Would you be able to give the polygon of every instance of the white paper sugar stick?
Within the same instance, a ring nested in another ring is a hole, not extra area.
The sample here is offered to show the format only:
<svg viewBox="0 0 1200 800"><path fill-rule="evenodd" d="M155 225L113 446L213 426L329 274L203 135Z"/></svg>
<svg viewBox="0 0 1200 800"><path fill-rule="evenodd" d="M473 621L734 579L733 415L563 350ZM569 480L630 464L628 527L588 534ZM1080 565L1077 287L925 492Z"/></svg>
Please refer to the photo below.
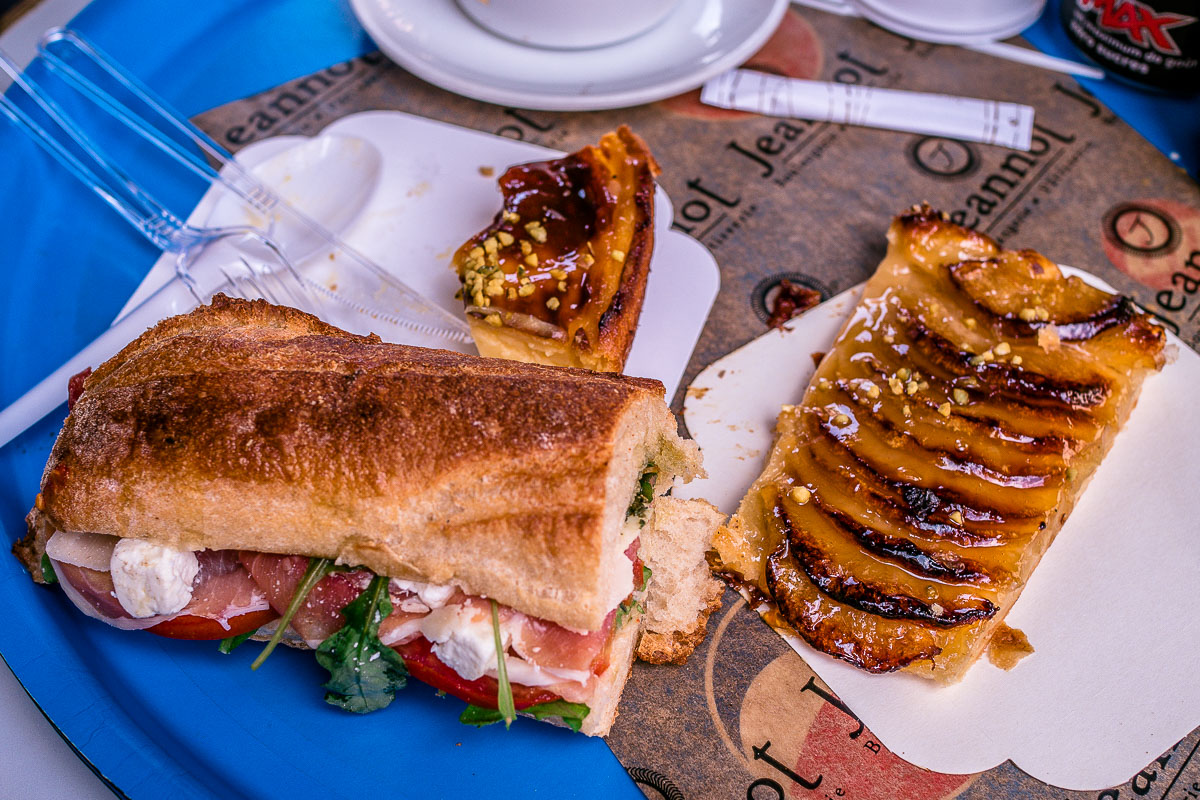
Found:
<svg viewBox="0 0 1200 800"><path fill-rule="evenodd" d="M1030 150L1035 109L1027 105L947 95L903 91L848 84L795 79L747 70L732 70L711 80L702 87L701 101L707 105L800 119L827 121L933 135L999 145L1020 150Z"/></svg>

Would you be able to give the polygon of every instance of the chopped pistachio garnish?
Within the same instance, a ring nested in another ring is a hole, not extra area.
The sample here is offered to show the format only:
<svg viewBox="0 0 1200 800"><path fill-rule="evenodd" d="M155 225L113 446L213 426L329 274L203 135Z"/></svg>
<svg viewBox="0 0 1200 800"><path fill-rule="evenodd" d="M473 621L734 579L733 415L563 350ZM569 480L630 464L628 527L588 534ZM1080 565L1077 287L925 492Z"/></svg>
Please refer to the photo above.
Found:
<svg viewBox="0 0 1200 800"><path fill-rule="evenodd" d="M994 347L994 352L996 356L1005 356L1011 352L1011 346L1006 342L1001 342Z"/></svg>
<svg viewBox="0 0 1200 800"><path fill-rule="evenodd" d="M520 216L516 212L508 211L503 212L503 219L510 223L518 223L520 220Z"/></svg>
<svg viewBox="0 0 1200 800"><path fill-rule="evenodd" d="M896 377L889 378L888 383L892 393L898 395L903 394L904 390L904 386L901 380Z"/></svg>
<svg viewBox="0 0 1200 800"><path fill-rule="evenodd" d="M960 511L956 510L949 515L951 521L956 525L960 527L964 525L964 520L962 515Z"/></svg>
<svg viewBox="0 0 1200 800"><path fill-rule="evenodd" d="M509 300L515 300L518 296L517 289L513 287L508 287L506 290L506 298Z"/></svg>
<svg viewBox="0 0 1200 800"><path fill-rule="evenodd" d="M499 314L495 313L491 313L485 317L485 322L490 325L498 327L502 325L502 321Z"/></svg>
<svg viewBox="0 0 1200 800"><path fill-rule="evenodd" d="M948 418L950 416L952 409L950 402L943 402L937 409L938 413L944 417Z"/></svg>
<svg viewBox="0 0 1200 800"><path fill-rule="evenodd" d="M1037 317L1037 312L1032 308L1025 307L1018 312L1018 318L1025 322L1033 322Z"/></svg>
<svg viewBox="0 0 1200 800"><path fill-rule="evenodd" d="M553 279L561 281L567 279L567 272L560 268L555 268L550 270L550 274Z"/></svg>
<svg viewBox="0 0 1200 800"><path fill-rule="evenodd" d="M905 386L905 391L906 395L911 396L915 394L919 387L919 384L915 381L910 380Z"/></svg>
<svg viewBox="0 0 1200 800"><path fill-rule="evenodd" d="M589 267L595 263L594 257L590 254L584 253L580 258L580 262L585 268Z"/></svg>
<svg viewBox="0 0 1200 800"><path fill-rule="evenodd" d="M506 247L512 245L515 240L511 233L504 231L499 231L496 236L502 246Z"/></svg>
<svg viewBox="0 0 1200 800"><path fill-rule="evenodd" d="M965 321L966 326L971 329L974 329L977 325L977 321L973 318L967 318Z"/></svg>
<svg viewBox="0 0 1200 800"><path fill-rule="evenodd" d="M533 294L536 288L531 282L524 282L517 290L517 295L520 297L527 297L532 294Z"/></svg>
<svg viewBox="0 0 1200 800"><path fill-rule="evenodd" d="M865 390L869 398L876 399L880 396L880 390L878 386L872 382L868 381L865 384Z"/></svg>
<svg viewBox="0 0 1200 800"><path fill-rule="evenodd" d="M1036 317L1039 321L1048 321L1049 317L1048 311L1042 307L1036 307L1034 310Z"/></svg>
<svg viewBox="0 0 1200 800"><path fill-rule="evenodd" d="M804 505L808 503L813 493L806 487L800 486L792 489L790 493L791 499L800 505Z"/></svg>
<svg viewBox="0 0 1200 800"><path fill-rule="evenodd" d="M476 246L469 251L469 257L475 259L483 259L485 252L484 248L480 246Z"/></svg>
<svg viewBox="0 0 1200 800"><path fill-rule="evenodd" d="M499 242L495 237L489 236L483 241L483 246L485 253L495 254L499 248Z"/></svg>
<svg viewBox="0 0 1200 800"><path fill-rule="evenodd" d="M626 253L623 250L615 249L611 251L611 258L618 263L623 263L626 257Z"/></svg>
<svg viewBox="0 0 1200 800"><path fill-rule="evenodd" d="M902 408L903 416L907 418L911 417L912 413L910 405L906 403Z"/></svg>
<svg viewBox="0 0 1200 800"><path fill-rule="evenodd" d="M1014 355L1011 360L1011 363L1015 366L1020 366L1023 362L1023 358L1019 355Z"/></svg>
<svg viewBox="0 0 1200 800"><path fill-rule="evenodd" d="M532 246L528 240L520 240L520 247L522 255L529 255L532 251Z"/></svg>
<svg viewBox="0 0 1200 800"><path fill-rule="evenodd" d="M560 292L567 292L567 282L564 280L558 280L557 287Z"/></svg>
<svg viewBox="0 0 1200 800"><path fill-rule="evenodd" d="M560 306L560 300L556 297L552 297L545 301L546 307L552 311L558 310Z"/></svg>
<svg viewBox="0 0 1200 800"><path fill-rule="evenodd" d="M525 224L524 228L532 239L538 243L545 243L547 239L547 233L541 222L535 220Z"/></svg>
<svg viewBox="0 0 1200 800"><path fill-rule="evenodd" d="M911 371L906 367L902 367L896 371L896 376L902 381L907 381L912 375Z"/></svg>
<svg viewBox="0 0 1200 800"><path fill-rule="evenodd" d="M536 254L531 253L524 258L524 262L527 266L532 267L538 267L538 258Z"/></svg>
<svg viewBox="0 0 1200 800"><path fill-rule="evenodd" d="M1065 476L1067 481L1073 481L1077 478L1078 473L1077 469L1073 467L1069 467L1065 472Z"/></svg>
<svg viewBox="0 0 1200 800"><path fill-rule="evenodd" d="M833 418L833 423L839 427L843 427L849 425L851 421L850 417L844 413L840 413Z"/></svg>
<svg viewBox="0 0 1200 800"><path fill-rule="evenodd" d="M959 406L966 405L969 401L969 395L965 389L959 388L954 388L952 393L954 402Z"/></svg>

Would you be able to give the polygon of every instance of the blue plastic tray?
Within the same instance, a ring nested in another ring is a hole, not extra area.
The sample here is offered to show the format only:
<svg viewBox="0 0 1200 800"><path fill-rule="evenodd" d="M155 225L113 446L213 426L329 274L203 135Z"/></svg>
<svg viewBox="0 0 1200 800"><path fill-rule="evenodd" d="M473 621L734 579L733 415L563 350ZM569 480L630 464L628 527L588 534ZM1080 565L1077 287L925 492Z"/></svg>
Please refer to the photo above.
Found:
<svg viewBox="0 0 1200 800"><path fill-rule="evenodd" d="M178 642L109 628L74 611L60 591L35 586L14 558L0 556L0 602L13 613L0 633L0 653L45 713L89 763L121 792L135 798L333 797L406 796L443 797L643 797L603 741L523 719L506 732L501 725L479 730L457 723L463 703L413 681L389 709L359 718L323 703L323 673L310 654L282 649L256 674L248 669L256 644L222 657L211 642ZM0 405L6 405L108 325L157 256L125 223L6 123L0 125L0 240L8 289L0 293ZM165 2L161 0L117 0L92 4L75 22L75 26L188 115L242 97L373 49L345 6L320 0ZM23 517L33 501L49 449L66 408L0 451L0 522L8 542L23 536Z"/></svg>

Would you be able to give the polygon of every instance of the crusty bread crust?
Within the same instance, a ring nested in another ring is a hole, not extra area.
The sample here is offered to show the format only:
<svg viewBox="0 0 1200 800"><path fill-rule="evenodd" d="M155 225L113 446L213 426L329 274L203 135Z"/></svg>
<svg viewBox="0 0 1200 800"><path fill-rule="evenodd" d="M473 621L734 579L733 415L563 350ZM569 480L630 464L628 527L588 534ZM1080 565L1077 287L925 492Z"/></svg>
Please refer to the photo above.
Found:
<svg viewBox="0 0 1200 800"><path fill-rule="evenodd" d="M468 593L491 597L518 610L577 629L598 629L615 603L614 553L627 504L646 461L686 477L699 472L696 446L680 438L657 381L508 362L390 344L346 333L292 309L219 297L211 305L158 324L91 375L56 443L44 473L40 505L54 527L148 539L182 549L234 548L332 558L394 577L460 585Z"/></svg>

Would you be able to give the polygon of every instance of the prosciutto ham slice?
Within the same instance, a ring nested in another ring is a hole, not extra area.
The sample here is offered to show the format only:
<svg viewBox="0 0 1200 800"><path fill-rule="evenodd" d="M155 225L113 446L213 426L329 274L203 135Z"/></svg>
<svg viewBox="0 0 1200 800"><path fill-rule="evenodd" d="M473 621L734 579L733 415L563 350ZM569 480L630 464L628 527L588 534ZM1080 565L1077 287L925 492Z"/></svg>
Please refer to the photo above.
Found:
<svg viewBox="0 0 1200 800"><path fill-rule="evenodd" d="M192 597L187 606L177 614L136 619L123 608L116 597L110 572L52 560L55 572L78 607L91 615L124 629L146 629L173 638L208 638L194 636L196 626L185 618L217 622L216 636L228 635L231 630L229 620L249 614L257 614L255 628L269 621L276 615L271 613L267 598L240 562L236 550L217 550L196 552L200 568L194 583Z"/></svg>

